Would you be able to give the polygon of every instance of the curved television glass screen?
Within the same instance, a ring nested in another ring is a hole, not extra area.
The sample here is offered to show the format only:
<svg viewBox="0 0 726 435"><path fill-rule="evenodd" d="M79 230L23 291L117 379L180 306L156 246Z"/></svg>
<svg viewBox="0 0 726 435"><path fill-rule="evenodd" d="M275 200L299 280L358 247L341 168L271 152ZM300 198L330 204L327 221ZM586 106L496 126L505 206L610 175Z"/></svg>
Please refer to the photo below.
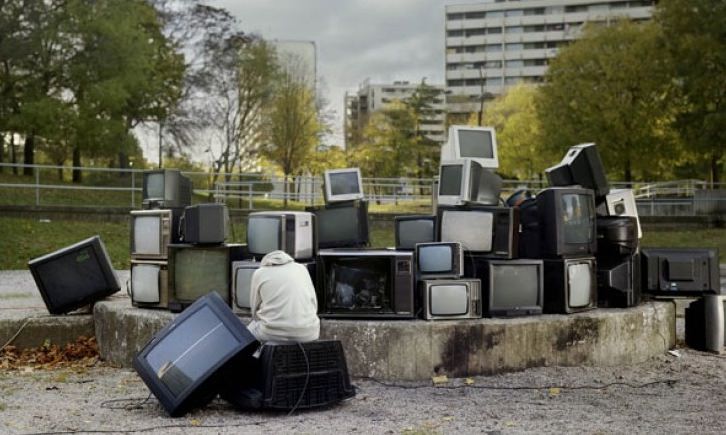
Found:
<svg viewBox="0 0 726 435"><path fill-rule="evenodd" d="M132 250L134 254L160 255L162 250L161 241L161 216L138 216L133 218L133 235L134 237Z"/></svg>
<svg viewBox="0 0 726 435"><path fill-rule="evenodd" d="M210 308L204 307L182 322L149 351L146 360L158 378L174 396L178 396L216 365L227 357L229 353L237 349L239 341L220 320Z"/></svg>
<svg viewBox="0 0 726 435"><path fill-rule="evenodd" d="M468 291L468 286L464 284L447 284L445 285L433 285L429 288L430 294L430 306L431 314L436 316L449 315L464 315L468 313L468 304L469 300Z"/></svg>
<svg viewBox="0 0 726 435"><path fill-rule="evenodd" d="M235 274L235 303L238 308L250 308L250 297L252 276L257 269L258 268L248 268L245 267L236 269Z"/></svg>
<svg viewBox="0 0 726 435"><path fill-rule="evenodd" d="M441 216L441 242L460 242L464 250L487 252L492 250L493 218L493 213L487 211L465 210L445 210Z"/></svg>
<svg viewBox="0 0 726 435"><path fill-rule="evenodd" d="M594 212L589 196L578 194L563 194L561 197L561 206L563 229L564 244L586 244L591 242L594 238L592 221Z"/></svg>
<svg viewBox="0 0 726 435"><path fill-rule="evenodd" d="M359 237L359 227L360 225L358 208L352 206L350 207L339 207L323 209L316 211L318 222L318 239L320 244L343 241L356 241Z"/></svg>
<svg viewBox="0 0 726 435"><path fill-rule="evenodd" d="M188 248L178 250L175 255L174 262L174 292L177 299L184 301L193 301L212 291L217 292L223 300L228 301L229 286L228 251L224 249L202 249Z"/></svg>
<svg viewBox="0 0 726 435"><path fill-rule="evenodd" d="M462 194L461 189L463 170L463 165L442 165L439 184L439 195L444 196L457 196Z"/></svg>
<svg viewBox="0 0 726 435"><path fill-rule="evenodd" d="M330 173L329 177L330 181L330 190L332 195L337 195L356 194L360 193L360 188L358 175L358 171L353 171L349 172Z"/></svg>
<svg viewBox="0 0 726 435"><path fill-rule="evenodd" d="M250 253L258 255L263 255L282 248L280 239L281 233L281 217L277 216L250 216L248 221L247 236L248 249Z"/></svg>
<svg viewBox="0 0 726 435"><path fill-rule="evenodd" d="M567 265L567 275L569 291L569 295L568 306L574 308L585 307L589 305L591 300L592 276L591 265L588 263L576 263Z"/></svg>
<svg viewBox="0 0 726 435"><path fill-rule="evenodd" d="M133 264L131 271L131 287L133 298L136 302L149 303L159 303L160 299L159 279L160 269L159 265L139 264Z"/></svg>
<svg viewBox="0 0 726 435"><path fill-rule="evenodd" d="M390 304L388 297L390 285L390 260L386 258L353 258L349 259L342 259L332 264L330 271L331 277L328 290L328 306L335 309L360 310L379 310L389 308Z"/></svg>
<svg viewBox="0 0 726 435"><path fill-rule="evenodd" d="M424 273L438 273L451 271L453 267L453 254L451 245L432 245L428 246L419 247L417 252L418 256L418 264L419 272Z"/></svg>
<svg viewBox="0 0 726 435"><path fill-rule="evenodd" d="M433 219L421 219L419 220L402 220L397 223L396 231L398 233L399 249L414 249L416 244L419 243L433 242L435 239L435 228Z"/></svg>
<svg viewBox="0 0 726 435"><path fill-rule="evenodd" d="M158 199L164 199L165 185L164 172L158 173L151 173L146 175L146 188L147 198Z"/></svg>
<svg viewBox="0 0 726 435"><path fill-rule="evenodd" d="M492 281L494 288L492 292L492 299L490 303L492 308L501 309L523 307L532 307L542 304L539 300L539 276L538 271L539 267L535 265L497 265L492 267Z"/></svg>
<svg viewBox="0 0 726 435"><path fill-rule="evenodd" d="M487 158L489 159L494 157L493 152L492 140L490 132L479 130L459 130L458 132L460 155L461 158Z"/></svg>

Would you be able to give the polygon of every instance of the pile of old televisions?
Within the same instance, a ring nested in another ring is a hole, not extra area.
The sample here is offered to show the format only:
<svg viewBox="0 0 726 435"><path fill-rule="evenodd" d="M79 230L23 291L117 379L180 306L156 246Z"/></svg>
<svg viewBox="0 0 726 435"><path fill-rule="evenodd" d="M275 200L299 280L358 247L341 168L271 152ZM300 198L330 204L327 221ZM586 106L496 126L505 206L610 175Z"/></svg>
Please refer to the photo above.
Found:
<svg viewBox="0 0 726 435"><path fill-rule="evenodd" d="M200 297L215 291L229 304L231 300L230 290L231 262L246 257L245 245L225 243L229 226L229 218L226 206L222 204L205 204L191 205L192 182L177 170L165 169L144 172L142 210L131 211L130 236L131 274L129 293L134 306L152 308L166 308L175 312L181 311Z"/></svg>

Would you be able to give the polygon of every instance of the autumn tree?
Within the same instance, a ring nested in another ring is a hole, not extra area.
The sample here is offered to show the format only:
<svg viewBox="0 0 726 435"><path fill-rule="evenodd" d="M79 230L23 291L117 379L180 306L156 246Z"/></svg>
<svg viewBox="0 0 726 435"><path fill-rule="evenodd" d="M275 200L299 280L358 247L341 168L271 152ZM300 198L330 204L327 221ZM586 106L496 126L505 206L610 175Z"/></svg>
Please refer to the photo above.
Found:
<svg viewBox="0 0 726 435"><path fill-rule="evenodd" d="M673 83L658 52L659 29L652 23L639 24L621 20L610 26L586 26L583 37L561 50L549 66L537 105L541 125L543 145L558 155L562 155L567 148L578 143L593 142L597 144L606 168L626 181L663 174L673 162L675 137L671 122L679 108L672 97Z"/></svg>

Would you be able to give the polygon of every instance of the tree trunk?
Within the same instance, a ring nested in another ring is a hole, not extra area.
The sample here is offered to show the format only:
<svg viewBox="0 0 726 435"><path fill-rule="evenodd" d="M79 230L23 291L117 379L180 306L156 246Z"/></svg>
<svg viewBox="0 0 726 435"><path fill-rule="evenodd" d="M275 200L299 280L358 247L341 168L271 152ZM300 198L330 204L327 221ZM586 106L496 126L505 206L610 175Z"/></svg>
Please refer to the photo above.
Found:
<svg viewBox="0 0 726 435"><path fill-rule="evenodd" d="M129 160L128 156L125 152L121 151L118 154L119 164L119 168L122 169L128 169L129 167ZM119 173L119 178L123 178L128 176L128 173L124 171L120 172Z"/></svg>
<svg viewBox="0 0 726 435"><path fill-rule="evenodd" d="M628 188L632 187L632 166L631 162L628 158L625 162L624 175L624 179L627 183Z"/></svg>
<svg viewBox="0 0 726 435"><path fill-rule="evenodd" d="M712 181L711 188L716 190L720 181L720 173L719 156L714 152L711 157L711 163L710 161L711 171L711 177Z"/></svg>
<svg viewBox="0 0 726 435"><path fill-rule="evenodd" d="M17 163L16 150L15 144L14 140L15 134L11 132L10 144L11 158L11 163L14 165ZM13 166L13 174L17 175L18 171L16 166Z"/></svg>
<svg viewBox="0 0 726 435"><path fill-rule="evenodd" d="M34 161L34 133L30 133L25 139L24 148L24 165L33 165ZM26 166L23 171L23 174L27 176L33 176L33 168Z"/></svg>
<svg viewBox="0 0 726 435"><path fill-rule="evenodd" d="M284 176L283 187L283 207L286 208L288 204L288 178L289 174L285 172Z"/></svg>
<svg viewBox="0 0 726 435"><path fill-rule="evenodd" d="M73 149L72 158L72 164L74 168L72 172L72 183L80 183L82 180L82 174L79 168L81 165L81 155L80 148L76 145Z"/></svg>
<svg viewBox="0 0 726 435"><path fill-rule="evenodd" d="M0 134L0 163L4 163L5 142L5 136L4 134ZM4 172L4 167L0 165L0 173Z"/></svg>

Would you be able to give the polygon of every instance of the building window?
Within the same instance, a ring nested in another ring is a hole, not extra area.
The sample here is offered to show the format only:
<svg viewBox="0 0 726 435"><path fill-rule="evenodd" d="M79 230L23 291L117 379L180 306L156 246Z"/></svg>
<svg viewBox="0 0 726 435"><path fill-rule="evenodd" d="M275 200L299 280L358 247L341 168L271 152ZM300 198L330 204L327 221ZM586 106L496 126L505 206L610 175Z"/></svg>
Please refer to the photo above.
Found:
<svg viewBox="0 0 726 435"><path fill-rule="evenodd" d="M505 65L506 65L507 68L520 68L524 66L524 62L521 60L508 60Z"/></svg>
<svg viewBox="0 0 726 435"><path fill-rule="evenodd" d="M487 34L501 34L502 32L502 28L500 27L489 27L491 28L487 28Z"/></svg>
<svg viewBox="0 0 726 435"><path fill-rule="evenodd" d="M468 19L483 19L488 16L486 12L469 12L465 14L465 18Z"/></svg>
<svg viewBox="0 0 726 435"><path fill-rule="evenodd" d="M508 51L520 51L524 49L524 45L521 43L509 43L505 45L505 50Z"/></svg>
<svg viewBox="0 0 726 435"><path fill-rule="evenodd" d="M483 29L475 29L467 30L465 34L466 37L468 37L484 35L487 33L486 29L482 28Z"/></svg>
<svg viewBox="0 0 726 435"><path fill-rule="evenodd" d="M447 14L447 20L460 20L464 19L464 14L462 13L449 13L451 14Z"/></svg>
<svg viewBox="0 0 726 435"><path fill-rule="evenodd" d="M575 5L571 6L566 6L565 8L565 12L568 13L587 12L589 7L588 5Z"/></svg>
<svg viewBox="0 0 726 435"><path fill-rule="evenodd" d="M519 9L515 9L517 10L510 10L506 11L505 16L510 17L514 17L523 16L523 10Z"/></svg>
<svg viewBox="0 0 726 435"><path fill-rule="evenodd" d="M509 26L505 28L506 33L522 33L523 31L523 27L521 26Z"/></svg>
<svg viewBox="0 0 726 435"><path fill-rule="evenodd" d="M463 30L450 30L448 31L447 32L447 36L450 37L459 37L463 36Z"/></svg>
<svg viewBox="0 0 726 435"><path fill-rule="evenodd" d="M524 32L527 33L538 32L542 32L546 29L544 25L527 25L529 26L524 26Z"/></svg>
<svg viewBox="0 0 726 435"><path fill-rule="evenodd" d="M493 77L491 78L487 78L486 80L486 84L489 86L500 86L502 83L502 78L500 77Z"/></svg>
<svg viewBox="0 0 726 435"><path fill-rule="evenodd" d="M532 8L528 9L524 9L524 14L525 16L538 15L544 15L545 13L545 8Z"/></svg>
<svg viewBox="0 0 726 435"><path fill-rule="evenodd" d="M487 13L486 18L490 19L491 18L500 18L504 17L504 11L494 11Z"/></svg>
<svg viewBox="0 0 726 435"><path fill-rule="evenodd" d="M464 80L458 79L454 80L447 80L447 86L452 87L464 86Z"/></svg>
<svg viewBox="0 0 726 435"><path fill-rule="evenodd" d="M485 46L485 52L500 52L502 51L502 47L501 44L489 44Z"/></svg>

